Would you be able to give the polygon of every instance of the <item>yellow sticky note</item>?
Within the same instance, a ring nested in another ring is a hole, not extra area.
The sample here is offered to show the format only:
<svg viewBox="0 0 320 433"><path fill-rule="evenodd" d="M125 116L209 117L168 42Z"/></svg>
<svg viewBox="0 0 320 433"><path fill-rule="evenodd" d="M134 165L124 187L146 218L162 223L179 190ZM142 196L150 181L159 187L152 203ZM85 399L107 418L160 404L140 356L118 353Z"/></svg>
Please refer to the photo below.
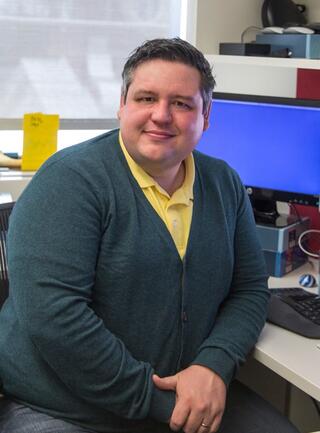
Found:
<svg viewBox="0 0 320 433"><path fill-rule="evenodd" d="M39 113L29 113L24 115L24 120L23 124L24 136L23 145L22 164L21 169L23 170L34 171L38 169L47 158L57 151L57 134L59 126L59 115L54 114L50 115Z"/></svg>

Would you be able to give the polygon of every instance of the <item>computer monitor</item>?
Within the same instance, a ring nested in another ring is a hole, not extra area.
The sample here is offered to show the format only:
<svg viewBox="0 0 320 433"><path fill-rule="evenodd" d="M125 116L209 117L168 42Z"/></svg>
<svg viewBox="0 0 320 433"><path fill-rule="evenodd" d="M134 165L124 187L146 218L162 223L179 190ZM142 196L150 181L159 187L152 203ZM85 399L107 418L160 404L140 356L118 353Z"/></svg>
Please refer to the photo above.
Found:
<svg viewBox="0 0 320 433"><path fill-rule="evenodd" d="M274 223L279 215L276 210L276 201L315 206L319 206L320 192L320 101L302 100L291 98L270 97L221 93L214 93L212 108L210 115L210 127L204 134L196 149L209 155L225 160L238 172L248 192L257 218Z"/></svg>

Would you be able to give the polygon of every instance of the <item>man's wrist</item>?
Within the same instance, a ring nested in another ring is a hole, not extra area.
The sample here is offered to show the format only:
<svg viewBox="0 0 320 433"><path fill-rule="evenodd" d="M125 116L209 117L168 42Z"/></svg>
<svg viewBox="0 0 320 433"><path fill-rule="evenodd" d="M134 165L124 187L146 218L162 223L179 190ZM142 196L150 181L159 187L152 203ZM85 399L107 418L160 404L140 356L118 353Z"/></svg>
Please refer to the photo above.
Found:
<svg viewBox="0 0 320 433"><path fill-rule="evenodd" d="M236 372L236 365L233 359L223 350L219 348L206 348L200 351L200 352L191 364L192 365L200 365L208 368L212 371L219 375L224 382L227 387L231 381L234 377Z"/></svg>
<svg viewBox="0 0 320 433"><path fill-rule="evenodd" d="M161 422L168 423L171 417L175 404L176 400L176 396L175 392L171 391L164 391L159 389L154 386L150 405L149 416L154 419Z"/></svg>

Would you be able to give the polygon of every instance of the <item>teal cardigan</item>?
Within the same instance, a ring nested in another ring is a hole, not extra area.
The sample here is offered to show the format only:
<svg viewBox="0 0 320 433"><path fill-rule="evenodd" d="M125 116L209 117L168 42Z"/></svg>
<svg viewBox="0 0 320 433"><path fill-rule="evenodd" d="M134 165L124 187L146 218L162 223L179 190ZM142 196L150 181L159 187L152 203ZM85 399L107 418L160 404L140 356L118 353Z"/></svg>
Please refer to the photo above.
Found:
<svg viewBox="0 0 320 433"><path fill-rule="evenodd" d="M215 371L228 384L256 341L264 323L268 298L267 277L247 195L236 173L222 161L194 152L196 170L192 224L185 259L181 260L168 230L148 201L129 170L118 141L118 131L112 131L81 144L62 150L50 158L36 174L18 201L11 216L8 237L10 296L0 313L0 375L5 393L12 398L35 409L99 432L153 432L168 420L174 406L175 393L154 388L151 375L155 372L161 376L174 374L192 364L204 365Z"/></svg>

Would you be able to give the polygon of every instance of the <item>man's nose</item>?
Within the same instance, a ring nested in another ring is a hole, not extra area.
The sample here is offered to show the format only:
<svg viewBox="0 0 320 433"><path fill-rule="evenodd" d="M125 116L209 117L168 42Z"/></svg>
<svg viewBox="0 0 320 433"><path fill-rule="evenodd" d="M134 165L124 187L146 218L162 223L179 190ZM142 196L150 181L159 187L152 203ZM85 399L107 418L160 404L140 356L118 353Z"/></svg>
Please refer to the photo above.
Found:
<svg viewBox="0 0 320 433"><path fill-rule="evenodd" d="M172 118L171 107L169 103L165 101L159 101L158 103L153 106L152 115L152 120L156 122L162 123L166 123L171 122Z"/></svg>

